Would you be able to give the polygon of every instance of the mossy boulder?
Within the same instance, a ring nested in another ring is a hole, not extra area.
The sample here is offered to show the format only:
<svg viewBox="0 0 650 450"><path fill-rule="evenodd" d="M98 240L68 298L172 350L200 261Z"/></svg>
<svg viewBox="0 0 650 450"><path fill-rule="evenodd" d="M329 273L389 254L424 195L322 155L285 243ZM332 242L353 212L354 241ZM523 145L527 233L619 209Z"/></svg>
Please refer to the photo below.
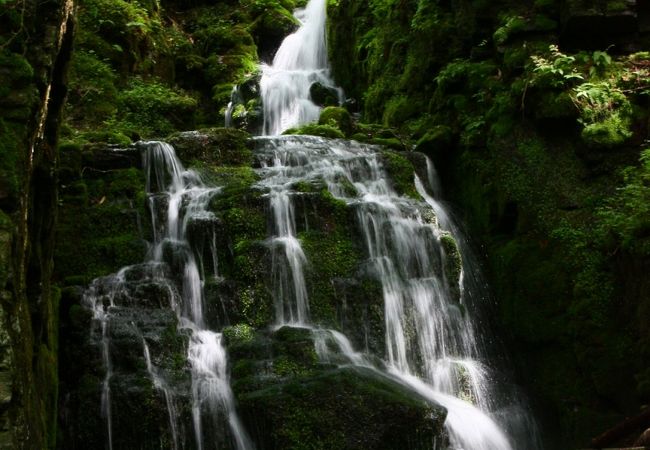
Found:
<svg viewBox="0 0 650 450"><path fill-rule="evenodd" d="M300 24L290 11L283 6L280 2L271 1L266 1L263 9L251 25L250 29L262 58L267 59L272 58L274 52L278 49L284 38L296 30Z"/></svg>
<svg viewBox="0 0 650 450"><path fill-rule="evenodd" d="M166 139L175 149L180 158L185 161L197 160L205 163L219 165L248 165L252 160L252 154L249 142L250 134L244 131L230 128L212 128L197 131L183 132L172 135Z"/></svg>
<svg viewBox="0 0 650 450"><path fill-rule="evenodd" d="M339 106L339 96L337 90L331 87L323 85L322 83L317 82L310 85L310 97L313 102L317 105L322 107Z"/></svg>
<svg viewBox="0 0 650 450"><path fill-rule="evenodd" d="M283 384L240 395L238 400L242 418L261 448L302 448L306 442L321 448L354 449L390 449L406 447L417 449L429 449L432 442L441 443L445 442L442 426L445 416L444 410L438 406L430 404L397 383L366 369L347 368L324 371L314 376L298 378Z"/></svg>
<svg viewBox="0 0 650 450"><path fill-rule="evenodd" d="M438 125L426 131L426 133L417 141L415 150L432 156L436 154L443 154L448 152L453 143L453 132L450 127L443 125Z"/></svg>
<svg viewBox="0 0 650 450"><path fill-rule="evenodd" d="M390 150L386 150L381 153L384 167L392 182L393 187L398 194L407 196L416 199L420 199L420 195L416 191L414 183L415 169L412 163L403 153Z"/></svg>
<svg viewBox="0 0 650 450"><path fill-rule="evenodd" d="M298 128L292 128L287 130L282 134L289 135L307 135L324 137L334 139L342 139L346 137L343 133L338 127L327 124L323 125L319 124L309 124Z"/></svg>
<svg viewBox="0 0 650 450"><path fill-rule="evenodd" d="M353 123L349 112L344 107L330 106L322 109L319 119L319 125L327 125L339 129L345 136L349 136L353 129Z"/></svg>
<svg viewBox="0 0 650 450"><path fill-rule="evenodd" d="M446 413L443 408L426 400L388 377L370 369L360 368L339 368L319 361L315 351L314 336L317 331L306 328L283 327L274 332L259 334L254 338L230 347L235 382L233 386L237 399L241 417L257 446L261 448L303 448L306 442L321 448L362 449L387 449L400 448L406 445L410 448L429 448L432 442L445 443L443 425Z"/></svg>

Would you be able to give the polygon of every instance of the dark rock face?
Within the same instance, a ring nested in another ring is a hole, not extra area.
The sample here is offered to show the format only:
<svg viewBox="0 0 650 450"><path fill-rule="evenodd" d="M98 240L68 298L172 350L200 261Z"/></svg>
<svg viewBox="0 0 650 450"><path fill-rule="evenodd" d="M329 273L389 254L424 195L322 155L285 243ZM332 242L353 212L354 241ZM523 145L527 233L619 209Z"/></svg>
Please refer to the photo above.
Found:
<svg viewBox="0 0 650 450"><path fill-rule="evenodd" d="M67 67L72 49L74 2L70 0L44 2L4 2L0 16L0 110L0 252L0 304L2 347L1 389L4 393L0 435L0 446L21 449L40 449L54 447L56 439L58 294L51 284L54 229L57 212L57 182L56 178L58 130L62 106L65 100ZM7 406L10 391L11 403ZM11 420L7 425L7 413Z"/></svg>
<svg viewBox="0 0 650 450"><path fill-rule="evenodd" d="M320 83L313 83L310 88L310 96L312 101L317 105L322 107L335 106L339 105L338 93L335 89L327 87Z"/></svg>
<svg viewBox="0 0 650 450"><path fill-rule="evenodd" d="M175 147L177 153L182 159L190 161L195 160L203 161L210 164L225 165L240 165L245 164L251 160L252 156L249 145L249 134L240 130L224 128L216 128L206 130L182 132L169 137L168 142Z"/></svg>
<svg viewBox="0 0 650 450"><path fill-rule="evenodd" d="M185 433L182 424L191 422L190 372L185 359L187 337L177 330L177 318L170 306L178 295L174 286L167 281L169 269L165 266L142 264L128 268L123 274L122 282L113 276L97 279L89 291L69 290L65 296L62 321L67 325L62 331L61 341L67 345L62 357L61 377L63 396L61 420L65 448L79 449L104 446L107 441L107 419L102 413L102 386L106 375L101 373L104 363L101 358L103 345L101 329L89 314L89 295L105 301L112 295L115 306L111 310L111 317L107 327L107 334L112 372L109 379L113 448L129 448L135 445L144 449L172 448L171 419L181 431L178 437L178 445L194 445L192 432ZM146 365L145 342L147 346L155 380ZM170 418L170 401L175 415Z"/></svg>
<svg viewBox="0 0 650 450"><path fill-rule="evenodd" d="M564 47L571 49L584 49L597 50L606 48L615 44L618 52L635 49L635 39L639 30L639 17L637 11L637 3L642 3L635 0L627 0L618 2L570 0L566 2L562 17L563 29L561 35L561 41Z"/></svg>
<svg viewBox="0 0 650 450"><path fill-rule="evenodd" d="M142 168L142 158L140 149L134 146L122 148L116 146L94 145L89 145L81 152L82 160L82 170L106 171L133 168Z"/></svg>

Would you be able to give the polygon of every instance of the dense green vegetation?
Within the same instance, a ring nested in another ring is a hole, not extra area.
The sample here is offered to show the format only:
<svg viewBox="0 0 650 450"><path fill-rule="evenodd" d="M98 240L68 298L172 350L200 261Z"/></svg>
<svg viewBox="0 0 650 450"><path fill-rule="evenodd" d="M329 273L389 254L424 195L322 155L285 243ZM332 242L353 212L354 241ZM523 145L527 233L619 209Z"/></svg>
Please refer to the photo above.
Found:
<svg viewBox="0 0 650 450"><path fill-rule="evenodd" d="M312 95L324 108L319 122L286 132L383 144L382 159L397 191L414 198L412 149L428 154L435 161L448 197L458 207L487 262L488 276L497 304L492 322L510 352L520 382L525 385L544 423L549 446L582 445L650 401L650 284L647 280L650 258L650 150L648 143L650 56L649 15L640 2L560 0L329 0L328 37L333 76L349 98L341 107L323 86L313 86ZM149 227L138 149L128 146L140 139L169 138L184 161L200 170L205 179L225 187L211 206L221 225L220 259L224 277L233 282L206 282L206 302L226 301L231 325L225 333L236 362L232 372L245 381L235 387L249 421L256 410L282 400L294 404L262 418L269 442L292 448L308 440L325 449L345 446L342 435L325 436L312 422L322 419L327 426L345 428L345 414L335 403L335 388L351 395L344 408L370 418L373 409L397 408L429 438L434 431L418 421L425 408L384 381L319 366L310 352L310 337L262 330L272 321L273 309L266 271L269 256L263 194L257 187L249 136L260 127L259 60L269 60L282 39L298 25L290 12L305 0L230 0L217 2L164 0L79 0L76 4L76 34L72 48L62 25L64 2L0 1L0 231L1 381L8 390L11 369L15 373L14 399L1 407L16 417L14 432L23 448L52 448L56 442L57 330L62 329L62 388L72 392L72 407L84 409L98 402L101 374L92 373L92 360L72 371L71 366L94 351L85 340L89 319L81 306L77 286L143 259ZM304 197L303 212L314 227L298 231L311 265L307 274L314 322L345 329L351 340L381 354L384 324L378 284L369 278L350 283L362 258L350 211L318 185L295 186ZM166 424L160 400L133 354L124 367L137 366L137 392L123 404L152 406L145 428L153 434ZM167 369L184 379L183 338L176 335L174 317L154 314L152 329L167 330L161 347ZM232 115L236 129L221 129L227 104L236 85L241 98ZM323 408L309 412L300 408L317 393L326 399ZM125 160L115 160L106 151L106 143L127 148ZM103 441L66 428L62 439ZM275 385L265 385L264 371L254 363L267 360ZM102 427L101 418L90 414L84 424L90 430ZM52 86L51 111L43 117L46 88ZM373 439L383 435L374 422L363 424ZM140 340L123 329L124 349ZM126 417L124 438L137 433ZM456 251L454 241L442 238L450 255ZM447 277L458 278L458 266L449 266ZM182 132L201 128L198 139ZM64 67L72 49L67 81ZM11 439L2 432L0 447Z"/></svg>
<svg viewBox="0 0 650 450"><path fill-rule="evenodd" d="M594 5L572 1L500 2L439 2L424 0L406 2L342 0L330 3L329 29L330 55L336 80L357 101L363 119L394 127L420 150L433 157L449 194L460 207L478 242L486 246L491 282L500 307L497 322L511 346L523 380L553 426L561 426L557 442L581 444L647 403L648 372L643 362L649 351L646 319L649 291L643 279L648 259L647 169L648 69L650 65L646 35L635 35L637 12L621 2L604 1ZM619 28L620 18L631 17L628 30ZM578 34L576 20L590 24ZM645 20L641 9L637 20Z"/></svg>

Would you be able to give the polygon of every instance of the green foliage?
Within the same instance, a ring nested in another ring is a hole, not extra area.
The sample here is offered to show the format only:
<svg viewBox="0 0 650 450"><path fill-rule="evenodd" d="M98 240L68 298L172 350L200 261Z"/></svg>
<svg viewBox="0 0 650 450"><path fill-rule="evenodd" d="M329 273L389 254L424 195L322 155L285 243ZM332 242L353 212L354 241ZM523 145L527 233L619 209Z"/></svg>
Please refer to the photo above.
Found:
<svg viewBox="0 0 650 450"><path fill-rule="evenodd" d="M179 128L191 128L193 121L193 112L198 102L183 91L172 89L155 80L146 81L135 77L130 83L127 89L118 94L118 114L114 123L117 128L147 136L164 136Z"/></svg>
<svg viewBox="0 0 650 450"><path fill-rule="evenodd" d="M612 57L605 51L594 51L591 58L593 62L593 66L590 70L590 75L602 74L611 66L612 62Z"/></svg>
<svg viewBox="0 0 650 450"><path fill-rule="evenodd" d="M70 77L68 107L68 113L74 121L83 120L89 124L98 125L113 116L117 109L117 97L118 91L116 86L117 76L115 72L108 62L100 60L93 51L79 50L73 53L70 69Z"/></svg>
<svg viewBox="0 0 650 450"><path fill-rule="evenodd" d="M247 324L242 323L224 328L223 333L230 346L233 342L242 343L251 342L254 337L254 329Z"/></svg>
<svg viewBox="0 0 650 450"><path fill-rule="evenodd" d="M551 45L549 48L549 56L532 55L531 58L534 67L533 70L534 75L531 81L531 85L542 87L547 87L560 88L568 85L578 80L583 80L584 76L576 69L576 57L567 55L559 51L558 45Z"/></svg>
<svg viewBox="0 0 650 450"><path fill-rule="evenodd" d="M604 237L610 235L615 237L617 241L625 250L650 256L650 149L646 149L641 152L638 167L628 167L623 170L623 185L612 198L608 200L606 205L599 210L598 214L601 220L600 231Z"/></svg>
<svg viewBox="0 0 650 450"><path fill-rule="evenodd" d="M633 135L630 130L631 104L621 90L613 86L608 82L599 82L595 83L585 82L574 89L576 102L581 110L581 116L579 121L584 127L582 134L584 140L591 146L608 148L622 144Z"/></svg>
<svg viewBox="0 0 650 450"><path fill-rule="evenodd" d="M522 31L527 27L527 23L524 17L518 16L512 16L506 18L503 25L494 32L493 36L494 42L498 45L502 45L506 43L511 36Z"/></svg>

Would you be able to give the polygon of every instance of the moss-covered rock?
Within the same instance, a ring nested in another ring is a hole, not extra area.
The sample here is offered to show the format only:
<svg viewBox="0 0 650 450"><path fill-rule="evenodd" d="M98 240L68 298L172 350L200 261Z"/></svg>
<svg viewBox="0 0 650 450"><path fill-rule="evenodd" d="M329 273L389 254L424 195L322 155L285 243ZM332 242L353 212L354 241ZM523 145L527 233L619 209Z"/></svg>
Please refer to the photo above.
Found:
<svg viewBox="0 0 650 450"><path fill-rule="evenodd" d="M319 364L314 345L314 331L306 328L283 327L270 335L259 335L243 344L236 345L230 348L236 380L234 386L242 419L258 447L301 448L307 444L326 448L394 448L407 442L411 448L428 448L432 442L446 442L442 426L446 412L440 406L429 403L393 380L368 369L353 368L337 369L327 364ZM401 420L395 420L394 411L399 411Z"/></svg>
<svg viewBox="0 0 650 450"><path fill-rule="evenodd" d="M326 125L334 127L340 130L344 135L349 136L353 129L353 125L351 117L349 113L346 109L341 107L330 106L322 109L319 119L319 125Z"/></svg>
<svg viewBox="0 0 650 450"><path fill-rule="evenodd" d="M313 102L317 105L323 107L338 106L339 100L338 92L334 89L317 82L318 83L313 83L310 87L310 97Z"/></svg>
<svg viewBox="0 0 650 450"><path fill-rule="evenodd" d="M458 245L454 238L448 233L443 233L440 237L440 241L444 254L444 271L445 279L448 284L451 293L456 301L460 301L460 288L462 267L462 261Z"/></svg>
<svg viewBox="0 0 650 450"><path fill-rule="evenodd" d="M214 128L203 130L179 133L169 137L167 141L174 146L180 158L187 161L196 160L209 164L220 165L246 165L251 163L252 159L251 147L249 143L250 135L244 131L226 128Z"/></svg>
<svg viewBox="0 0 650 450"><path fill-rule="evenodd" d="M327 124L323 125L319 124L309 124L298 128L294 128L290 129L284 131L283 134L288 135L308 135L324 137L335 139L337 138L342 139L346 137L341 130L337 127Z"/></svg>
<svg viewBox="0 0 650 450"><path fill-rule="evenodd" d="M393 187L398 194L407 196L412 198L419 199L420 197L415 188L414 183L415 168L411 162L404 156L398 152L386 150L382 152L382 158L386 172L390 177Z"/></svg>

